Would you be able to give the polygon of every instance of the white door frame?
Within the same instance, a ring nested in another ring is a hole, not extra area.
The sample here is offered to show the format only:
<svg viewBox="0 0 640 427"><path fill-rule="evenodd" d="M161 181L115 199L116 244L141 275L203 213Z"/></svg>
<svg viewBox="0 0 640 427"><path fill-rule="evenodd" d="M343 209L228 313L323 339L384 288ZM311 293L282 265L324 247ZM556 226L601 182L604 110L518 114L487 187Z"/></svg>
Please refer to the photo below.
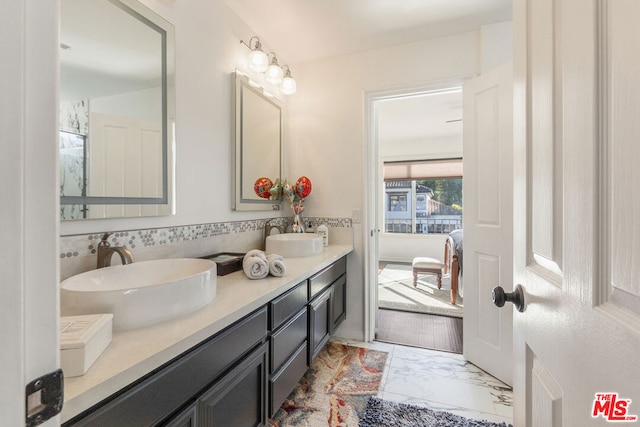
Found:
<svg viewBox="0 0 640 427"><path fill-rule="evenodd" d="M374 341L376 324L375 317L378 306L377 295L378 244L381 221L379 213L379 184L381 177L381 167L378 154L377 115L376 102L385 99L422 94L455 86L461 86L464 80L474 77L474 74L455 77L396 88L369 91L364 93L364 146L363 150L364 162L364 184L363 188L365 197L364 204L363 225L362 229L364 253L364 297L365 301L364 320L364 342Z"/></svg>
<svg viewBox="0 0 640 427"><path fill-rule="evenodd" d="M59 224L58 157L58 24L59 2L41 2L37 0L13 0L0 2L0 38L11 41L0 46L0 57L10 59L0 62L0 126L6 139L2 141L3 154L0 160L0 177L3 187L0 198L3 208L0 212L0 231L3 238L3 247L0 262L0 323L2 327L3 349L0 353L0 364L5 370L0 391L0 419L4 425L25 425L25 387L27 383L59 368L58 331ZM60 417L56 417L42 425L57 425Z"/></svg>

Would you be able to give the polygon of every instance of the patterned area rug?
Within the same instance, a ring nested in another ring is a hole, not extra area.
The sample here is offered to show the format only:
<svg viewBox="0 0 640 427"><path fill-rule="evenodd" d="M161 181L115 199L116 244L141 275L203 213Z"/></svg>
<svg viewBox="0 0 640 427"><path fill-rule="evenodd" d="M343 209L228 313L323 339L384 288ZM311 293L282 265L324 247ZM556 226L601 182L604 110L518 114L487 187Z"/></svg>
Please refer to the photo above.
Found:
<svg viewBox="0 0 640 427"><path fill-rule="evenodd" d="M355 427L359 425L359 419L364 413L369 397L378 393L388 353L330 342L325 346L302 379L270 421L270 427L302 426L319 427L323 426L336 427Z"/></svg>
<svg viewBox="0 0 640 427"><path fill-rule="evenodd" d="M413 287L412 265L387 264L378 276L378 300L380 308L458 317L463 317L463 300L459 294L455 306L450 301L450 276L445 274L442 278L442 289L437 289L437 276L429 274L418 275L417 287Z"/></svg>
<svg viewBox="0 0 640 427"><path fill-rule="evenodd" d="M386 401L373 396L368 402L366 411L361 420L360 427L477 427L511 427L511 424L490 422L490 421L470 419L447 412L441 411L436 411L423 407L401 403Z"/></svg>

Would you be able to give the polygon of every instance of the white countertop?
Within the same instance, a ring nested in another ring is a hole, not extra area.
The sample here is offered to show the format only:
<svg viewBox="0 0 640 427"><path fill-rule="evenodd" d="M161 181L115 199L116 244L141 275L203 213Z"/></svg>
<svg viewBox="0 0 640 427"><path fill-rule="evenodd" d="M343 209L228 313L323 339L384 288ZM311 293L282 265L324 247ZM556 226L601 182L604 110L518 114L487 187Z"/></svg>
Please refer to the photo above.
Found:
<svg viewBox="0 0 640 427"><path fill-rule="evenodd" d="M153 326L129 331L114 332L112 341L104 352L84 376L64 379L64 405L60 421L65 422L107 397L150 372L260 307L294 286L352 251L352 245L331 245L323 249L323 254L304 258L286 258L287 275L283 277L269 277L259 280L250 280L240 271L217 277L217 294L215 299L207 306L191 314Z"/></svg>

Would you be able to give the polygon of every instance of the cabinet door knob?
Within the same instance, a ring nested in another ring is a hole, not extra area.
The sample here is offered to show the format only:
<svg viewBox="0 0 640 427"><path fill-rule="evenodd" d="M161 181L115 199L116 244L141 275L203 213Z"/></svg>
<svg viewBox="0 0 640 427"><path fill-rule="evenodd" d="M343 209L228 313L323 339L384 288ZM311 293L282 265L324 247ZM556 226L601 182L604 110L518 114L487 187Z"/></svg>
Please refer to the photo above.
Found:
<svg viewBox="0 0 640 427"><path fill-rule="evenodd" d="M516 308L519 312L523 312L525 309L525 302L524 289L522 285L519 284L515 286L514 291L509 293L505 292L501 286L497 286L493 288L492 293L492 300L497 307L503 307L506 302L510 302L514 304Z"/></svg>

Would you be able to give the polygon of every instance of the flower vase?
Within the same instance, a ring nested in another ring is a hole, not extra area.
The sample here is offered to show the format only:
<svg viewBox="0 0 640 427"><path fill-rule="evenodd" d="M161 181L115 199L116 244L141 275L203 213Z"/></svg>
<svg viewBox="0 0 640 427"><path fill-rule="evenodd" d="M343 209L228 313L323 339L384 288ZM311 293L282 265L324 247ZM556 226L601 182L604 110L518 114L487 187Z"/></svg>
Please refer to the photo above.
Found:
<svg viewBox="0 0 640 427"><path fill-rule="evenodd" d="M292 232L297 233L304 233L305 229L304 225L299 214L295 213L294 218L292 226Z"/></svg>

